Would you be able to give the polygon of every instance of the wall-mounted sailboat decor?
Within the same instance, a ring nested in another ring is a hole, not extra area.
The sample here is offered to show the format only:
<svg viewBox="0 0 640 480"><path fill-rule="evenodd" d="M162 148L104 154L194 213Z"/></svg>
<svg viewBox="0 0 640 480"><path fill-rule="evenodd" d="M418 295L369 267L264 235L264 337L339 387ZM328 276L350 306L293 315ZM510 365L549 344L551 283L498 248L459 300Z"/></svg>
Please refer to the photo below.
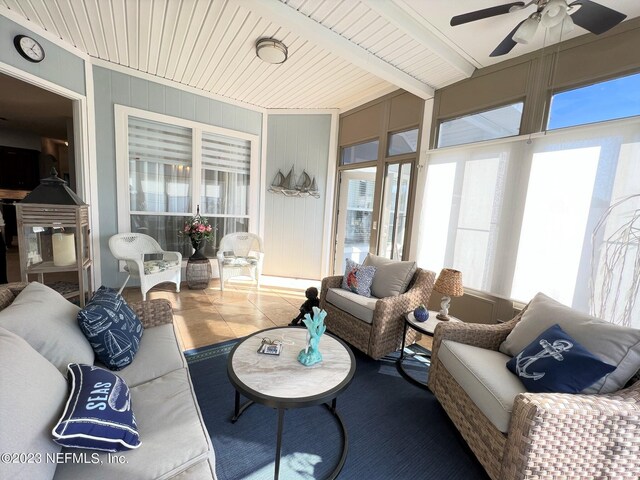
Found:
<svg viewBox="0 0 640 480"><path fill-rule="evenodd" d="M315 177L311 178L304 170L296 183L293 166L285 177L279 169L268 191L272 193L279 194L290 197L306 197L311 196L318 199L320 196Z"/></svg>

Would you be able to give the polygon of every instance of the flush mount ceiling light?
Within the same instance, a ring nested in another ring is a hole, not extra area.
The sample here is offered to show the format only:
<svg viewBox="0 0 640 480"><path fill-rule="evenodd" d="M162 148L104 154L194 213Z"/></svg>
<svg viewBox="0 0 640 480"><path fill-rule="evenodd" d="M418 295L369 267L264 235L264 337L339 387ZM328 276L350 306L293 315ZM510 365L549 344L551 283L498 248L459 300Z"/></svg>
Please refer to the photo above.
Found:
<svg viewBox="0 0 640 480"><path fill-rule="evenodd" d="M288 53L287 47L280 41L272 38L262 38L256 41L256 55L262 60L268 63L275 64L281 64L286 61Z"/></svg>

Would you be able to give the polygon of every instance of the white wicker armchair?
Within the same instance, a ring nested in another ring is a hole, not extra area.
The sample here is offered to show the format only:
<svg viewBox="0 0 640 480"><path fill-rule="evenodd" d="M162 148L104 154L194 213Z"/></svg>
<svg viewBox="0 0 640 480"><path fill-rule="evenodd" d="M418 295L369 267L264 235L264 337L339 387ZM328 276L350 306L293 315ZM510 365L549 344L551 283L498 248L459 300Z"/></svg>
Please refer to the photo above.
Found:
<svg viewBox="0 0 640 480"><path fill-rule="evenodd" d="M217 254L217 258L219 269L221 290L224 291L224 282L230 278L240 276L249 276L253 278L259 287L264 255L262 240L258 235L250 233L239 232L225 235L221 240Z"/></svg>
<svg viewBox="0 0 640 480"><path fill-rule="evenodd" d="M120 289L120 294L131 276L140 280L140 286L143 300L146 300L146 293L154 286L166 282L176 283L176 292L180 291L182 256L180 252L164 251L155 239L147 235L138 233L124 233L112 236L109 241L109 247L113 256L117 259L126 262L125 270L128 274L127 278ZM145 261L145 255L154 255L161 258Z"/></svg>

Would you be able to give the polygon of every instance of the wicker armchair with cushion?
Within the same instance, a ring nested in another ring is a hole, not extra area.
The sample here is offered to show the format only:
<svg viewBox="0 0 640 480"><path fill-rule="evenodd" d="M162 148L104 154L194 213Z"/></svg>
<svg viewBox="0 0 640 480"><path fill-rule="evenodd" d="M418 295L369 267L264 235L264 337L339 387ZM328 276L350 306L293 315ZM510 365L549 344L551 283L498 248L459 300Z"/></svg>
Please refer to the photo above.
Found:
<svg viewBox="0 0 640 480"><path fill-rule="evenodd" d="M413 274L407 288L398 294L382 298L372 297L362 297L341 288L342 275L323 278L319 306L327 312L325 322L329 331L335 334L372 358L377 359L397 350L401 347L405 313L413 310L422 303L428 302L435 280L435 273L427 270L418 269L414 267ZM413 343L417 338L417 333L410 328L407 334L407 344ZM377 278L383 280L385 276L384 270Z"/></svg>
<svg viewBox="0 0 640 480"><path fill-rule="evenodd" d="M435 330L432 359L429 376L429 387L441 404L491 478L498 480L554 478L640 478L640 382L632 373L638 369L640 331L609 324L583 314L574 314L570 321L563 323L562 315L572 309L562 306L553 306L532 322L534 305L540 302L538 296L511 321L497 325L442 322ZM514 345L510 333L531 336L546 329L548 323L558 323L579 342L592 351L599 343L605 347L599 358L611 364L617 364L616 370L580 393L531 393L526 390L518 377L505 369L505 360L510 358L505 352L514 347L517 351L525 341L521 339L519 345ZM619 344L605 344L607 335ZM541 296L543 301L550 305L548 297ZM585 326L581 340L579 330ZM618 332L610 335L610 327Z"/></svg>

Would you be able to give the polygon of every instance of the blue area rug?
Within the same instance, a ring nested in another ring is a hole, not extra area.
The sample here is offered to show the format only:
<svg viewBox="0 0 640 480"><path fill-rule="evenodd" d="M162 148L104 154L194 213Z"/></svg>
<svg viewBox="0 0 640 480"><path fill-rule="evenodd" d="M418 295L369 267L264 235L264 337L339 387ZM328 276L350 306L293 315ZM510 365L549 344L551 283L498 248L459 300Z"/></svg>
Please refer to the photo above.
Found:
<svg viewBox="0 0 640 480"><path fill-rule="evenodd" d="M337 400L337 408L347 429L349 446L347 459L339 478L349 480L355 479L380 480L404 479L457 480L489 479L432 394L413 385L399 375L395 365L396 354L376 362L353 349L357 363L355 376L350 386ZM273 479L277 418L276 410L257 404L246 410L234 425L230 420L234 406L234 390L227 377L227 356L235 344L235 340L185 352L200 407L214 446L218 480ZM289 410L285 413L280 479L285 480L308 480L325 478L333 469L341 452L339 425L328 410L321 406ZM426 367L409 358L404 366L422 380L426 379Z"/></svg>

